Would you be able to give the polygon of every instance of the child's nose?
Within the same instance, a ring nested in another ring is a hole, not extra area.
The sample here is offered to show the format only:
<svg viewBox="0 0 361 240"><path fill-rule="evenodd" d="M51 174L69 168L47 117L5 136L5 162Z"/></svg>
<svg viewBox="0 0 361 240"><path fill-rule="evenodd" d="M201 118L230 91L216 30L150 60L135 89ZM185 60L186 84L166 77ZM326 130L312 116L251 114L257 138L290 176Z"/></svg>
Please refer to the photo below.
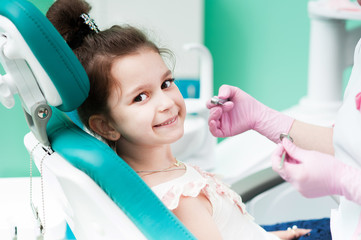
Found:
<svg viewBox="0 0 361 240"><path fill-rule="evenodd" d="M170 109L174 104L174 102L172 98L166 94L162 93L159 99L159 111L166 111Z"/></svg>

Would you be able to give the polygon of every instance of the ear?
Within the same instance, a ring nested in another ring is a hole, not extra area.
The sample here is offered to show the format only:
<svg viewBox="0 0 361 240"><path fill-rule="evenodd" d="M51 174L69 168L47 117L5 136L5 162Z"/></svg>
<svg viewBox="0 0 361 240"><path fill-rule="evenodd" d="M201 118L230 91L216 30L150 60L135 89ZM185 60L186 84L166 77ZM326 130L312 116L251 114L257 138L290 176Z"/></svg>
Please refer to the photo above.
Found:
<svg viewBox="0 0 361 240"><path fill-rule="evenodd" d="M89 118L89 125L92 130L99 135L105 138L106 139L113 141L117 141L119 139L121 135L113 126L109 121L108 119L101 115L94 115Z"/></svg>

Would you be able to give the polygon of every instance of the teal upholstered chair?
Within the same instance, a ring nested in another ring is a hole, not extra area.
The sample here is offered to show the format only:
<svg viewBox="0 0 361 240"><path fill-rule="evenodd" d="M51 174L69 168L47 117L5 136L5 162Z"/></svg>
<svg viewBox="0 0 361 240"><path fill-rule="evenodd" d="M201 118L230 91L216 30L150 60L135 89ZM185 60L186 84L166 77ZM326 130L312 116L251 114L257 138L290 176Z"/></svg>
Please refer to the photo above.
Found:
<svg viewBox="0 0 361 240"><path fill-rule="evenodd" d="M50 184L59 199L59 206L63 208L68 223L77 239L193 239L192 235L160 201L134 171L105 144L88 134L72 122L64 112L74 111L86 98L89 88L87 75L75 56L60 35L40 11L26 0L0 0L0 59L6 73L0 80L0 95L2 104L10 109L14 104L13 95L19 94L28 124L31 131L25 138L25 144L41 172L45 184Z"/></svg>

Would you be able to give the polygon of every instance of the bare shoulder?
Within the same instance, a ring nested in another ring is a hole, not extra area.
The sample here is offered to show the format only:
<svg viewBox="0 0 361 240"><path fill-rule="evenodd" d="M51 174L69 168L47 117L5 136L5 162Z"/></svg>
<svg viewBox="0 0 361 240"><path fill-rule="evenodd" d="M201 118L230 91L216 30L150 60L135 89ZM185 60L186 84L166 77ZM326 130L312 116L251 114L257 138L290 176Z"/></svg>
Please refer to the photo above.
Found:
<svg viewBox="0 0 361 240"><path fill-rule="evenodd" d="M196 197L181 197L179 204L177 208L172 211L178 218L193 234L197 239L207 239L211 240L216 239L222 239L221 235L212 217L212 207L205 195L201 193Z"/></svg>

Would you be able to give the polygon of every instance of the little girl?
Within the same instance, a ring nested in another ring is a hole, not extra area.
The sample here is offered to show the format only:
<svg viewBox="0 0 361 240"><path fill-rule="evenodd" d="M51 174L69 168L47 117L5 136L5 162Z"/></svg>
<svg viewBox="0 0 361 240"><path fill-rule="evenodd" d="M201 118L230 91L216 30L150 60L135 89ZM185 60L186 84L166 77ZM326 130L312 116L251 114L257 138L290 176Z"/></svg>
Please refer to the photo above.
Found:
<svg viewBox="0 0 361 240"><path fill-rule="evenodd" d="M101 32L88 14L90 6L82 0L58 0L50 7L47 16L73 50L87 72L90 82L90 91L88 97L78 110L79 117L87 128L108 143L120 157L130 165L149 186L162 201L198 239L279 239L276 235L285 239L293 239L309 232L301 229L269 233L255 223L247 212L241 198L212 175L185 163L178 162L172 154L170 145L182 137L186 110L183 97L174 83L173 75L162 58L169 56L169 51L159 48L137 29L129 26L114 26Z"/></svg>

